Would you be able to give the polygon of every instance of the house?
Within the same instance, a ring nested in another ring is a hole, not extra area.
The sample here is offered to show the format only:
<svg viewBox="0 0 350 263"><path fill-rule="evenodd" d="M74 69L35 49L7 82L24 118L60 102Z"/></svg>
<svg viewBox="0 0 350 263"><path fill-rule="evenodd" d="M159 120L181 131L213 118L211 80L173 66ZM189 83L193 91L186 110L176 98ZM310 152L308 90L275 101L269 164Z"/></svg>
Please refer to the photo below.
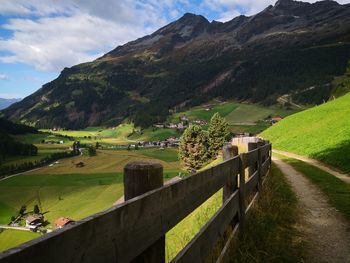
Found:
<svg viewBox="0 0 350 263"><path fill-rule="evenodd" d="M155 124L154 127L159 128L163 128L166 126L164 124L158 123L159 124Z"/></svg>
<svg viewBox="0 0 350 263"><path fill-rule="evenodd" d="M283 118L279 116L276 116L271 118L271 123L274 124L280 122Z"/></svg>
<svg viewBox="0 0 350 263"><path fill-rule="evenodd" d="M169 137L166 141L169 143L174 143L180 141L174 136L170 136L172 137Z"/></svg>
<svg viewBox="0 0 350 263"><path fill-rule="evenodd" d="M188 117L184 115L185 116L181 116L180 119L181 121L185 121L185 122L189 121L189 118Z"/></svg>
<svg viewBox="0 0 350 263"><path fill-rule="evenodd" d="M199 125L207 125L208 123L206 120L202 119L198 120L196 120L193 122Z"/></svg>
<svg viewBox="0 0 350 263"><path fill-rule="evenodd" d="M167 128L176 129L177 128L177 124L171 123L170 122L168 126L167 124Z"/></svg>
<svg viewBox="0 0 350 263"><path fill-rule="evenodd" d="M42 216L44 215L36 214L31 214L33 215L28 215L25 220L26 222L26 227L33 231L36 231L37 228L42 225L44 217Z"/></svg>
<svg viewBox="0 0 350 263"><path fill-rule="evenodd" d="M78 163L74 165L78 168L80 168L85 166L84 162L78 162Z"/></svg>
<svg viewBox="0 0 350 263"><path fill-rule="evenodd" d="M69 218L65 217L62 217L58 218L55 222L56 229L57 228L62 228L67 225L71 223L75 222L75 221Z"/></svg>
<svg viewBox="0 0 350 263"><path fill-rule="evenodd" d="M177 124L177 129L182 130L188 127L181 122Z"/></svg>

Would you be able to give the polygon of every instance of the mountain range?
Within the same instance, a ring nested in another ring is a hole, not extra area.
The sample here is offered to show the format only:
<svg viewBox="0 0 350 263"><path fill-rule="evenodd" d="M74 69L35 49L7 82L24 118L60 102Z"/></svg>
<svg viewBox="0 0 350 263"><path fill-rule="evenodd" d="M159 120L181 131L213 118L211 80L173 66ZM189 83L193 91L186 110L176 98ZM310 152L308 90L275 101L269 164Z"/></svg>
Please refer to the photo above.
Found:
<svg viewBox="0 0 350 263"><path fill-rule="evenodd" d="M294 94L305 103L316 104L328 99L332 88L330 84L335 77L344 74L350 55L350 4L342 5L330 0L317 2L313 4L290 0L281 0L253 16L239 16L225 23L214 21L210 22L203 16L188 13L179 19L149 35L120 46L94 61L64 69L58 78L46 84L36 92L17 103L2 111L3 116L10 119L43 128L57 126L74 129L90 126L107 125L115 125L127 119L139 126L146 127L155 122L164 121L171 111L200 104L215 98L234 99L256 103L274 104L279 96L286 94Z"/></svg>
<svg viewBox="0 0 350 263"><path fill-rule="evenodd" d="M0 98L0 110L4 109L17 102L21 100L22 99L13 98L15 99L8 99Z"/></svg>

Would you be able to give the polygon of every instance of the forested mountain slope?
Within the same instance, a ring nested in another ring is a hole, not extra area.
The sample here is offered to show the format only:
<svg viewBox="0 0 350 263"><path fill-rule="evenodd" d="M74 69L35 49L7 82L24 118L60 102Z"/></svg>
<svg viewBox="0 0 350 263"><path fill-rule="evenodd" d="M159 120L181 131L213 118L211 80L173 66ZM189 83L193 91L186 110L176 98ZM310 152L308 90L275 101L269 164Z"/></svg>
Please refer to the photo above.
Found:
<svg viewBox="0 0 350 263"><path fill-rule="evenodd" d="M3 111L4 116L10 119L45 128L56 126L75 129L88 126L107 125L115 125L127 118L133 120L137 126L146 127L153 123L165 120L171 109L197 105L215 97L232 98L260 103L273 104L279 96L313 88L313 92L295 98L309 104L318 103L330 97L333 78L344 73L350 54L350 5L341 5L333 1L323 1L312 4L288 0L279 0L276 4L251 17L239 16L225 23L215 21L210 22L202 16L191 14L186 14L178 20L162 28L150 35L118 47L95 61L64 69L58 78L47 84L30 96Z"/></svg>

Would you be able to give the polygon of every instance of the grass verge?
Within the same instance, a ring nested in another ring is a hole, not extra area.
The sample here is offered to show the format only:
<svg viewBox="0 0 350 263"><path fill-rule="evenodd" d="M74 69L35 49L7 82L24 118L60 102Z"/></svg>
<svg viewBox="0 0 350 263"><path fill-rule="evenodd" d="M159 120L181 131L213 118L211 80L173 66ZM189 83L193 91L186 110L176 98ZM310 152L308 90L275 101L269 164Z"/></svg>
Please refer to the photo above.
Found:
<svg viewBox="0 0 350 263"><path fill-rule="evenodd" d="M277 156L292 166L298 171L303 174L312 181L312 182L320 188L322 192L326 195L329 201L330 205L334 207L338 210L350 221L350 185L344 182L332 175L314 166L308 164L302 161L280 155Z"/></svg>
<svg viewBox="0 0 350 263"><path fill-rule="evenodd" d="M0 229L0 252L7 250L20 244L28 241L32 239L40 236L40 234L31 232L30 231L10 230L4 230Z"/></svg>
<svg viewBox="0 0 350 263"><path fill-rule="evenodd" d="M297 198L280 170L273 164L272 168L267 178L260 196L247 217L246 226L242 239L238 242L232 258L232 262L303 262L304 255L303 244L300 238L300 234L296 227L296 224L298 219Z"/></svg>

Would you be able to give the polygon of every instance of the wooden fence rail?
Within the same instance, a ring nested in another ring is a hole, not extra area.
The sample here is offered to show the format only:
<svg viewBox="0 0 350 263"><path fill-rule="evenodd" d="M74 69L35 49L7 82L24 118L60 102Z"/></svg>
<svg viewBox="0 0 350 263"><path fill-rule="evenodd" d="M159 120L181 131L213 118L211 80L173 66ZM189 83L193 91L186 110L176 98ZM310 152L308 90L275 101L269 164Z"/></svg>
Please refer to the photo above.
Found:
<svg viewBox="0 0 350 263"><path fill-rule="evenodd" d="M218 259L220 263L228 260L232 245L244 223L245 216L251 205L252 201L248 205L248 200L254 200L257 195L264 177L270 168L271 160L271 144L266 143L249 143L249 149L254 149L246 153L239 155L236 146L225 146L223 150L224 162L218 165L171 184L162 187L162 167L148 163L140 164L131 164L125 168L125 191L128 196L125 202L107 210L74 223L64 228L45 235L0 254L0 263L48 262L52 263L75 262L164 262L165 258L164 246L164 237L167 232L219 190L223 188L223 204L209 221L180 253L174 258L172 262L204 262L210 254L217 241L224 239L225 243ZM141 184L148 184L144 188Z"/></svg>

